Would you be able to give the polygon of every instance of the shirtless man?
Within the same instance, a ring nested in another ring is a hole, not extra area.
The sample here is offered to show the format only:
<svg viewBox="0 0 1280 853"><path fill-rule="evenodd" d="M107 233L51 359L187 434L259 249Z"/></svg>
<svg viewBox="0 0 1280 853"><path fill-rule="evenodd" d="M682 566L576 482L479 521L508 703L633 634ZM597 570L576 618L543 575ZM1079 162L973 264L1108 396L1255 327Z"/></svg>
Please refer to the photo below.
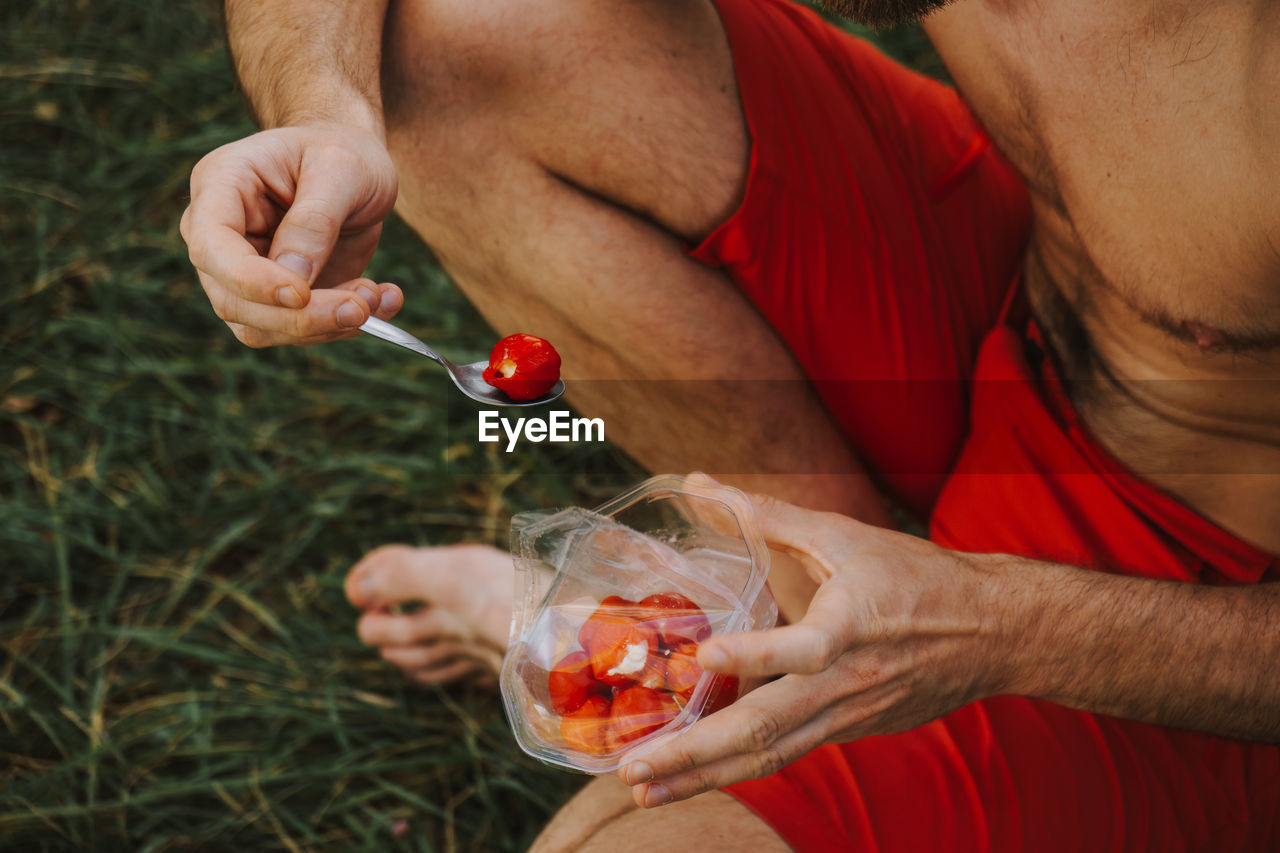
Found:
<svg viewBox="0 0 1280 853"><path fill-rule="evenodd" d="M557 343L576 407L609 420L611 436L651 470L738 472L725 480L754 491L770 542L799 559L779 559L770 580L789 627L703 645L700 662L721 671L783 675L611 777L591 782L539 839L542 849L1229 849L1273 849L1279 841L1280 713L1280 399L1280 4L1192 0L1043 2L860 0L844 11L882 22L919 14L965 99L903 70L782 0L421 0L385 5L385 0L230 0L229 35L239 73L265 131L213 152L196 167L183 233L214 309L252 347L346 338L370 314L390 318L404 299L398 287L359 278L394 203L499 332L536 331ZM457 678L503 644L510 601L503 557L489 548L380 549L348 579L364 638L421 681ZM892 532L881 494L931 519L931 543ZM434 605L415 617L384 614L385 605L416 598ZM772 379L770 395L743 394L731 380Z"/></svg>

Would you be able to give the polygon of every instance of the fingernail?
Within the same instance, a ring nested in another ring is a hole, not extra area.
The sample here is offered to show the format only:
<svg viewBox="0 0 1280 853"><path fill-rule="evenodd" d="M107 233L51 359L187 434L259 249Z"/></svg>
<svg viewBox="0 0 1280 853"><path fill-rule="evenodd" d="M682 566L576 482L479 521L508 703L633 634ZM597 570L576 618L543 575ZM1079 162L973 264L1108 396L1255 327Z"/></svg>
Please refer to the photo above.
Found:
<svg viewBox="0 0 1280 853"><path fill-rule="evenodd" d="M300 308L304 305L300 295L292 286L283 286L278 288L275 294L276 301L280 306L292 309Z"/></svg>
<svg viewBox="0 0 1280 853"><path fill-rule="evenodd" d="M383 312L393 312L398 310L402 304L402 295L400 289L394 286L388 286L383 291L380 298L380 307Z"/></svg>
<svg viewBox="0 0 1280 853"><path fill-rule="evenodd" d="M366 575L358 580L357 587L362 596L369 598L375 597L376 591L376 584L372 575Z"/></svg>
<svg viewBox="0 0 1280 853"><path fill-rule="evenodd" d="M650 765L642 761L634 761L629 764L626 771L626 783L629 785L635 785L650 782L654 777L654 772Z"/></svg>
<svg viewBox="0 0 1280 853"><path fill-rule="evenodd" d="M352 302L346 301L337 309L337 321L340 326L350 328L359 326L364 320L364 313Z"/></svg>
<svg viewBox="0 0 1280 853"><path fill-rule="evenodd" d="M697 658L699 663L704 669L715 670L721 670L727 667L729 663L728 655L724 651L719 648L714 646L708 647L704 645L698 652Z"/></svg>
<svg viewBox="0 0 1280 853"><path fill-rule="evenodd" d="M358 286L356 291L365 301L369 307L371 312L377 309L379 303L379 299L377 293L369 288L364 286Z"/></svg>
<svg viewBox="0 0 1280 853"><path fill-rule="evenodd" d="M295 253L286 253L279 256L276 260L277 263L295 273L305 280L309 282L312 269L312 265L309 260Z"/></svg>
<svg viewBox="0 0 1280 853"><path fill-rule="evenodd" d="M661 784L653 783L648 786L645 795L645 807L651 807L662 806L672 801L672 794Z"/></svg>

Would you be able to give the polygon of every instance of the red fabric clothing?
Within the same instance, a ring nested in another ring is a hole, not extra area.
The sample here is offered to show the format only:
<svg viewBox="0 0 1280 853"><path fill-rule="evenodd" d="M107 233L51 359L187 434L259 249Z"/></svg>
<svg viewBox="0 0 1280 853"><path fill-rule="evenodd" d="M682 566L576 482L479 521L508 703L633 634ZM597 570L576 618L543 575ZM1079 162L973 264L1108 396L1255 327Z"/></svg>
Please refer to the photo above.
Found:
<svg viewBox="0 0 1280 853"><path fill-rule="evenodd" d="M1280 560L1226 533L1122 468L1087 436L1044 358L1034 369L1026 356L1039 337L1033 325L1006 317L1001 308L1019 267L1030 214L1024 189L953 91L906 70L784 0L716 0L732 49L753 146L748 185L742 207L690 256L725 270L788 344L867 466L900 501L931 515L930 536L949 549L1018 554L1120 573L1192 582L1249 584L1280 578ZM1085 713L1018 696L983 700L910 732L822 747L773 776L726 788L801 851L819 850L1280 850L1280 749Z"/></svg>
<svg viewBox="0 0 1280 853"><path fill-rule="evenodd" d="M690 254L700 261L727 268L738 285L784 338L837 422L888 492L924 517L956 460L966 428L968 385L980 340L993 326L1018 267L1029 220L1029 206L1020 176L994 151L962 100L951 90L892 62L864 42L834 30L805 8L787 3L734 0L718 4L728 33L753 146L745 198L733 216Z"/></svg>

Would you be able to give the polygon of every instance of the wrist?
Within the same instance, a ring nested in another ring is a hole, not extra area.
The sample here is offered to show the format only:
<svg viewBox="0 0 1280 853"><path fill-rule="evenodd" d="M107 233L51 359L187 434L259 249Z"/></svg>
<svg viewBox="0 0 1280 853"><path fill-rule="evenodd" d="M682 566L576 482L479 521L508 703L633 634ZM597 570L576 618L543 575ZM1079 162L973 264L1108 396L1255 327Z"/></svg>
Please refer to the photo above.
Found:
<svg viewBox="0 0 1280 853"><path fill-rule="evenodd" d="M986 664L980 691L985 696L1008 694L1034 696L1040 693L1040 680L1045 674L1034 662L1047 616L1047 605L1042 596L1044 569L1050 564L1003 554L968 554L967 558L976 572L980 618L978 634L981 647L981 658Z"/></svg>
<svg viewBox="0 0 1280 853"><path fill-rule="evenodd" d="M338 98L330 97L326 99L279 109L269 116L260 114L259 118L265 129L269 127L299 126L325 130L334 130L348 132L353 128L363 130L376 138L384 148L386 143L385 127L381 109L370 103L358 94L353 93L346 97Z"/></svg>

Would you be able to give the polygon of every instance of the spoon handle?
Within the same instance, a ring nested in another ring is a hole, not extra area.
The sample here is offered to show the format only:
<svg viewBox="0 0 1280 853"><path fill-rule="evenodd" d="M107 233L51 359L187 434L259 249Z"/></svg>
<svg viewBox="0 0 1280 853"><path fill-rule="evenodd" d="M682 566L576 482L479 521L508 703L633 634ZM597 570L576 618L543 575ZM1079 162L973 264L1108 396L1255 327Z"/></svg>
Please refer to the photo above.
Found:
<svg viewBox="0 0 1280 853"><path fill-rule="evenodd" d="M416 352L434 360L447 367L451 364L432 348L411 334L389 323L371 316L365 323L360 326L360 330L386 341Z"/></svg>

